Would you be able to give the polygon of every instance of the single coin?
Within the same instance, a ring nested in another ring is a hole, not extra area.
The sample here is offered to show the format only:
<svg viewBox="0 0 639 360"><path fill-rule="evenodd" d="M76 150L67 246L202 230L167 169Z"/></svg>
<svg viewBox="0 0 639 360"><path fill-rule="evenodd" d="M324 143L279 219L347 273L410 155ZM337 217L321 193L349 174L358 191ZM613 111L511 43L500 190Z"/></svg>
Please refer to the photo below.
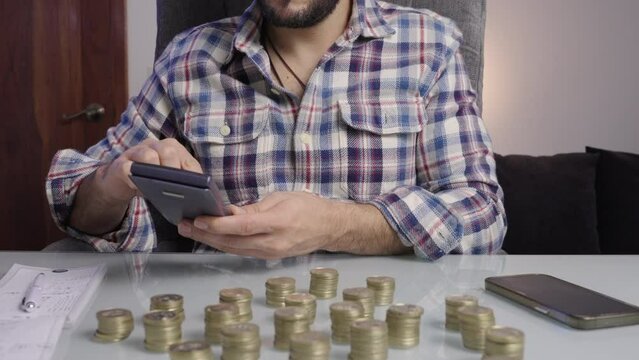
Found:
<svg viewBox="0 0 639 360"><path fill-rule="evenodd" d="M524 333L517 329L509 327L499 326L494 326L486 330L486 339L493 342L503 344L509 344L524 343Z"/></svg>

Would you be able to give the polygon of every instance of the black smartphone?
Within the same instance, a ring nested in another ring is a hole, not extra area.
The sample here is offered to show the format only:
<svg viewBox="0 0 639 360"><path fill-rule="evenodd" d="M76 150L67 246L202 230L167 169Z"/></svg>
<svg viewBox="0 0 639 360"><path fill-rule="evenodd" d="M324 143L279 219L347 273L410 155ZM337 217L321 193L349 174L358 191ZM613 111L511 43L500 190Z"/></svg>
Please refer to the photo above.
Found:
<svg viewBox="0 0 639 360"><path fill-rule="evenodd" d="M131 168L131 179L146 199L151 202L158 211L170 222L176 225L184 218L191 219L201 215L222 216L226 215L225 208L222 195L210 176L189 171L156 165L134 162Z"/></svg>
<svg viewBox="0 0 639 360"><path fill-rule="evenodd" d="M577 285L546 274L524 274L520 275L490 277L485 279L485 289L505 297L513 301L577 329L595 329L639 324L639 307L621 301L611 297Z"/></svg>

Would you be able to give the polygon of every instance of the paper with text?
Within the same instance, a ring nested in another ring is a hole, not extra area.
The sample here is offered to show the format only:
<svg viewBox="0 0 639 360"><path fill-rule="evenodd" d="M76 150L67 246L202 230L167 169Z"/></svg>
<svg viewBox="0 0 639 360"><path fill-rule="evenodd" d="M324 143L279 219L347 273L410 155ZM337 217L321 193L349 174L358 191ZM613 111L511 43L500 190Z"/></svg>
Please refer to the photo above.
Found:
<svg viewBox="0 0 639 360"><path fill-rule="evenodd" d="M38 317L25 319L0 319L0 356L0 360L47 360L52 358L58 340L65 322L65 318L61 316L42 316Z"/></svg>
<svg viewBox="0 0 639 360"><path fill-rule="evenodd" d="M16 319L33 318L43 316L60 316L66 319L66 324L70 326L76 321L92 297L100 283L105 273L105 265L64 269L58 269L34 267L18 264L14 264L8 272L0 281L0 319ZM21 310L20 305L27 290L36 275L41 272L45 274L41 299L35 311L28 313Z"/></svg>

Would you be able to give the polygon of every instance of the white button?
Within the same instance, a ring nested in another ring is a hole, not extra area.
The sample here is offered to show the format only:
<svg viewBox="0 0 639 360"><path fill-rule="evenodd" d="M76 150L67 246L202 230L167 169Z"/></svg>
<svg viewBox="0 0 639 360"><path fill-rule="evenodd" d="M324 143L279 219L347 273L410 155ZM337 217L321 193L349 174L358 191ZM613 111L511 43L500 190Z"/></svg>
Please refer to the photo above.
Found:
<svg viewBox="0 0 639 360"><path fill-rule="evenodd" d="M225 136L223 137L230 135L231 131L230 127L227 125L223 125L219 130L220 135Z"/></svg>
<svg viewBox="0 0 639 360"><path fill-rule="evenodd" d="M312 138L310 134L305 132L306 133L304 133L300 135L300 139L302 143L307 145L311 143L312 142Z"/></svg>

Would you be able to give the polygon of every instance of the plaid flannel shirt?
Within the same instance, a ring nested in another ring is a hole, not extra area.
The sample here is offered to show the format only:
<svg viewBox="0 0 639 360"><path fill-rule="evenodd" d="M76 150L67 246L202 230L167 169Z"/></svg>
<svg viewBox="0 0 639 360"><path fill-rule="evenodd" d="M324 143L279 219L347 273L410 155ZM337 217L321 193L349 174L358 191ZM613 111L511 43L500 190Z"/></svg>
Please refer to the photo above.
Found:
<svg viewBox="0 0 639 360"><path fill-rule="evenodd" d="M427 10L410 9L371 0L355 0L348 28L322 58L311 77L301 100L278 84L271 75L269 59L261 41L262 15L253 3L242 16L202 25L177 36L154 66L154 72L137 97L132 98L118 125L109 129L106 138L83 153L69 149L59 151L55 156L45 185L55 222L70 235L91 242L99 251L151 251L156 245L156 234L145 199L135 197L119 230L100 236L88 236L67 225L77 189L84 178L131 147L148 138L175 137L188 146L225 195L225 201L240 206L258 201L269 193L281 191L307 191L328 198L372 204L378 208L406 246L412 246L416 254L431 261L449 253L493 253L501 247L506 228L502 189L497 183L490 138L479 115L472 88L460 53L462 35L451 21Z"/></svg>

